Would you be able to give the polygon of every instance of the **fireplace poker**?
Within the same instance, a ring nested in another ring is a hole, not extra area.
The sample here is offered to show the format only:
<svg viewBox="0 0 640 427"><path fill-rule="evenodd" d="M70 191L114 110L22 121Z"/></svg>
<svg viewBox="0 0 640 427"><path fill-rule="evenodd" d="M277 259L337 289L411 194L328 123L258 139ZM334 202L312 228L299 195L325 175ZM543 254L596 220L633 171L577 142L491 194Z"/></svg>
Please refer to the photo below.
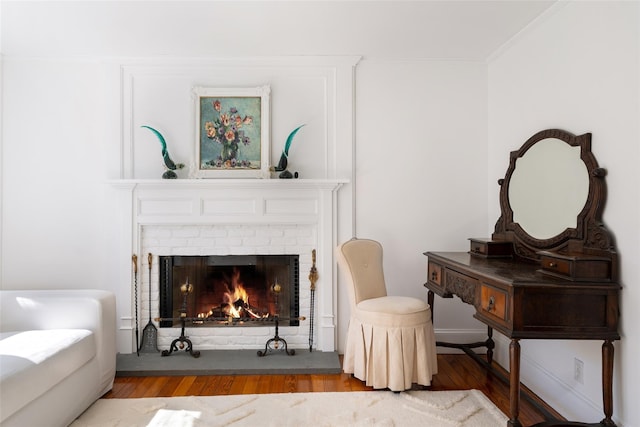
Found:
<svg viewBox="0 0 640 427"><path fill-rule="evenodd" d="M134 289L135 297L134 295L135 307L135 323L136 345L136 352L139 357L139 333L138 310L138 276L137 255L135 254L132 255L132 260L134 272Z"/></svg>
<svg viewBox="0 0 640 427"><path fill-rule="evenodd" d="M316 251L314 248L312 251L312 266L308 277L311 284L310 287L310 291L311 295L310 300L310 322L309 326L310 330L309 335L309 351L312 352L313 345L314 325L314 311L315 291L316 283L318 279L318 273L316 267Z"/></svg>
<svg viewBox="0 0 640 427"><path fill-rule="evenodd" d="M149 281L149 320L147 324L143 330L143 341L139 351L146 352L159 352L157 345L157 329L153 323L151 316L151 281L152 265L153 257L150 252L148 255Z"/></svg>

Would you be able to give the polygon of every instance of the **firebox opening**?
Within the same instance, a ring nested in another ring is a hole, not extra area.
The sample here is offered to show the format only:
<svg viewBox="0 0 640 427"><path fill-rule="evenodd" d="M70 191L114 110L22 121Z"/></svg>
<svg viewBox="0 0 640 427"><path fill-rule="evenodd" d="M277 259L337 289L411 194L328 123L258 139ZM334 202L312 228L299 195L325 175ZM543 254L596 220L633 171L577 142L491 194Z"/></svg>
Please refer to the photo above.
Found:
<svg viewBox="0 0 640 427"><path fill-rule="evenodd" d="M269 326L273 324L277 315L281 326L299 326L299 255L217 255L215 256L160 256L160 327L180 327L180 315L185 312L191 326L215 327L220 326ZM185 297L181 289L186 284L192 285L193 291Z"/></svg>

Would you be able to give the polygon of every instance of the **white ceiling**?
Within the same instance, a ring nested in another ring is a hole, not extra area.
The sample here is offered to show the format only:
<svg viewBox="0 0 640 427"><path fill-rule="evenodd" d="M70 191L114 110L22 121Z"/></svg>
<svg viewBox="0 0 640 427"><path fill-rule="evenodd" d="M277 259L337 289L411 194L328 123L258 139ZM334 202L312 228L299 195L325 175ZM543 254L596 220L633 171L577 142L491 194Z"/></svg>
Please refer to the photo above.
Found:
<svg viewBox="0 0 640 427"><path fill-rule="evenodd" d="M553 5L555 1L532 0L408 1L304 1L251 1L233 0L169 1L161 2L144 0L114 1L45 1L1 0L0 11L2 22L1 45L4 56L212 56L265 55L357 55L399 58L425 58L467 60L484 60Z"/></svg>

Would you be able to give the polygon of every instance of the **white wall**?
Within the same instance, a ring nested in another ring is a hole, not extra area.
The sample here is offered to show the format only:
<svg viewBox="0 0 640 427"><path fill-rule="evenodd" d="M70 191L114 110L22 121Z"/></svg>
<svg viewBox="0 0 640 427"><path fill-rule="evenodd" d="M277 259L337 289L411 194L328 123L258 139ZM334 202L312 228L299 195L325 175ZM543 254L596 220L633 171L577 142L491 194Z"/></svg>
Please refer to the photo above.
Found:
<svg viewBox="0 0 640 427"><path fill-rule="evenodd" d="M104 120L104 104L100 84L100 69L89 61L74 61L6 60L3 69L4 89L3 128L3 143L4 161L2 167L4 186L2 194L3 216L3 286L18 288L36 287L47 288L67 287L72 288L100 287L109 288L103 279L106 270L104 246L108 207L105 203L105 162L108 158L103 144Z"/></svg>
<svg viewBox="0 0 640 427"><path fill-rule="evenodd" d="M427 290L422 286L426 280L426 251L468 250L468 237L488 237L483 227L487 220L484 207L487 199L486 170L486 121L487 109L486 86L486 65L482 62L369 59L365 57L356 70L356 237L377 239L382 243L385 251L384 264L388 288L393 292L424 298ZM438 299L434 302L435 327L439 338L463 343L467 339L480 339L485 328L471 317L473 308L462 303L457 299ZM481 335L471 338L475 332Z"/></svg>
<svg viewBox="0 0 640 427"><path fill-rule="evenodd" d="M609 170L606 179L608 194L603 220L615 237L620 259L622 289L621 298L621 340L615 343L616 352L614 372L614 418L620 425L635 426L640 418L640 408L636 403L640 390L637 355L640 350L640 334L636 327L640 322L640 313L637 308L640 303L640 270L637 262L640 257L640 173L638 167L640 156L639 104L640 10L638 2L572 2L556 7L550 16L525 32L489 63L489 180L491 184L506 171L509 150L515 150L532 134L546 128L561 128L576 134L592 132L592 149L600 166ZM570 419L593 422L602 419L600 342L562 341L522 341L522 381ZM584 361L584 384L577 383L573 376L574 357ZM489 218L497 218L499 212L498 193L489 192ZM498 353L498 360L505 366L509 366L504 340Z"/></svg>

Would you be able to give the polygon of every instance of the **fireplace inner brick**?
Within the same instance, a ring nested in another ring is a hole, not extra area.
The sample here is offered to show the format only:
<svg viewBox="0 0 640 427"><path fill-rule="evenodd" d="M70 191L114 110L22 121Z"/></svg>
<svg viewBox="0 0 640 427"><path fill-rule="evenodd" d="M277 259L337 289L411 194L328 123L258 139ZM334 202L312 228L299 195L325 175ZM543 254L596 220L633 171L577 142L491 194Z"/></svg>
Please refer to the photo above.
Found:
<svg viewBox="0 0 640 427"><path fill-rule="evenodd" d="M160 327L179 327L181 311L185 309L190 326L217 327L241 327L272 326L275 322L275 317L279 316L279 324L283 326L299 326L299 255L211 255L209 256L160 256ZM193 285L193 291L186 297L186 307L183 307L185 299L181 289L186 284Z"/></svg>

